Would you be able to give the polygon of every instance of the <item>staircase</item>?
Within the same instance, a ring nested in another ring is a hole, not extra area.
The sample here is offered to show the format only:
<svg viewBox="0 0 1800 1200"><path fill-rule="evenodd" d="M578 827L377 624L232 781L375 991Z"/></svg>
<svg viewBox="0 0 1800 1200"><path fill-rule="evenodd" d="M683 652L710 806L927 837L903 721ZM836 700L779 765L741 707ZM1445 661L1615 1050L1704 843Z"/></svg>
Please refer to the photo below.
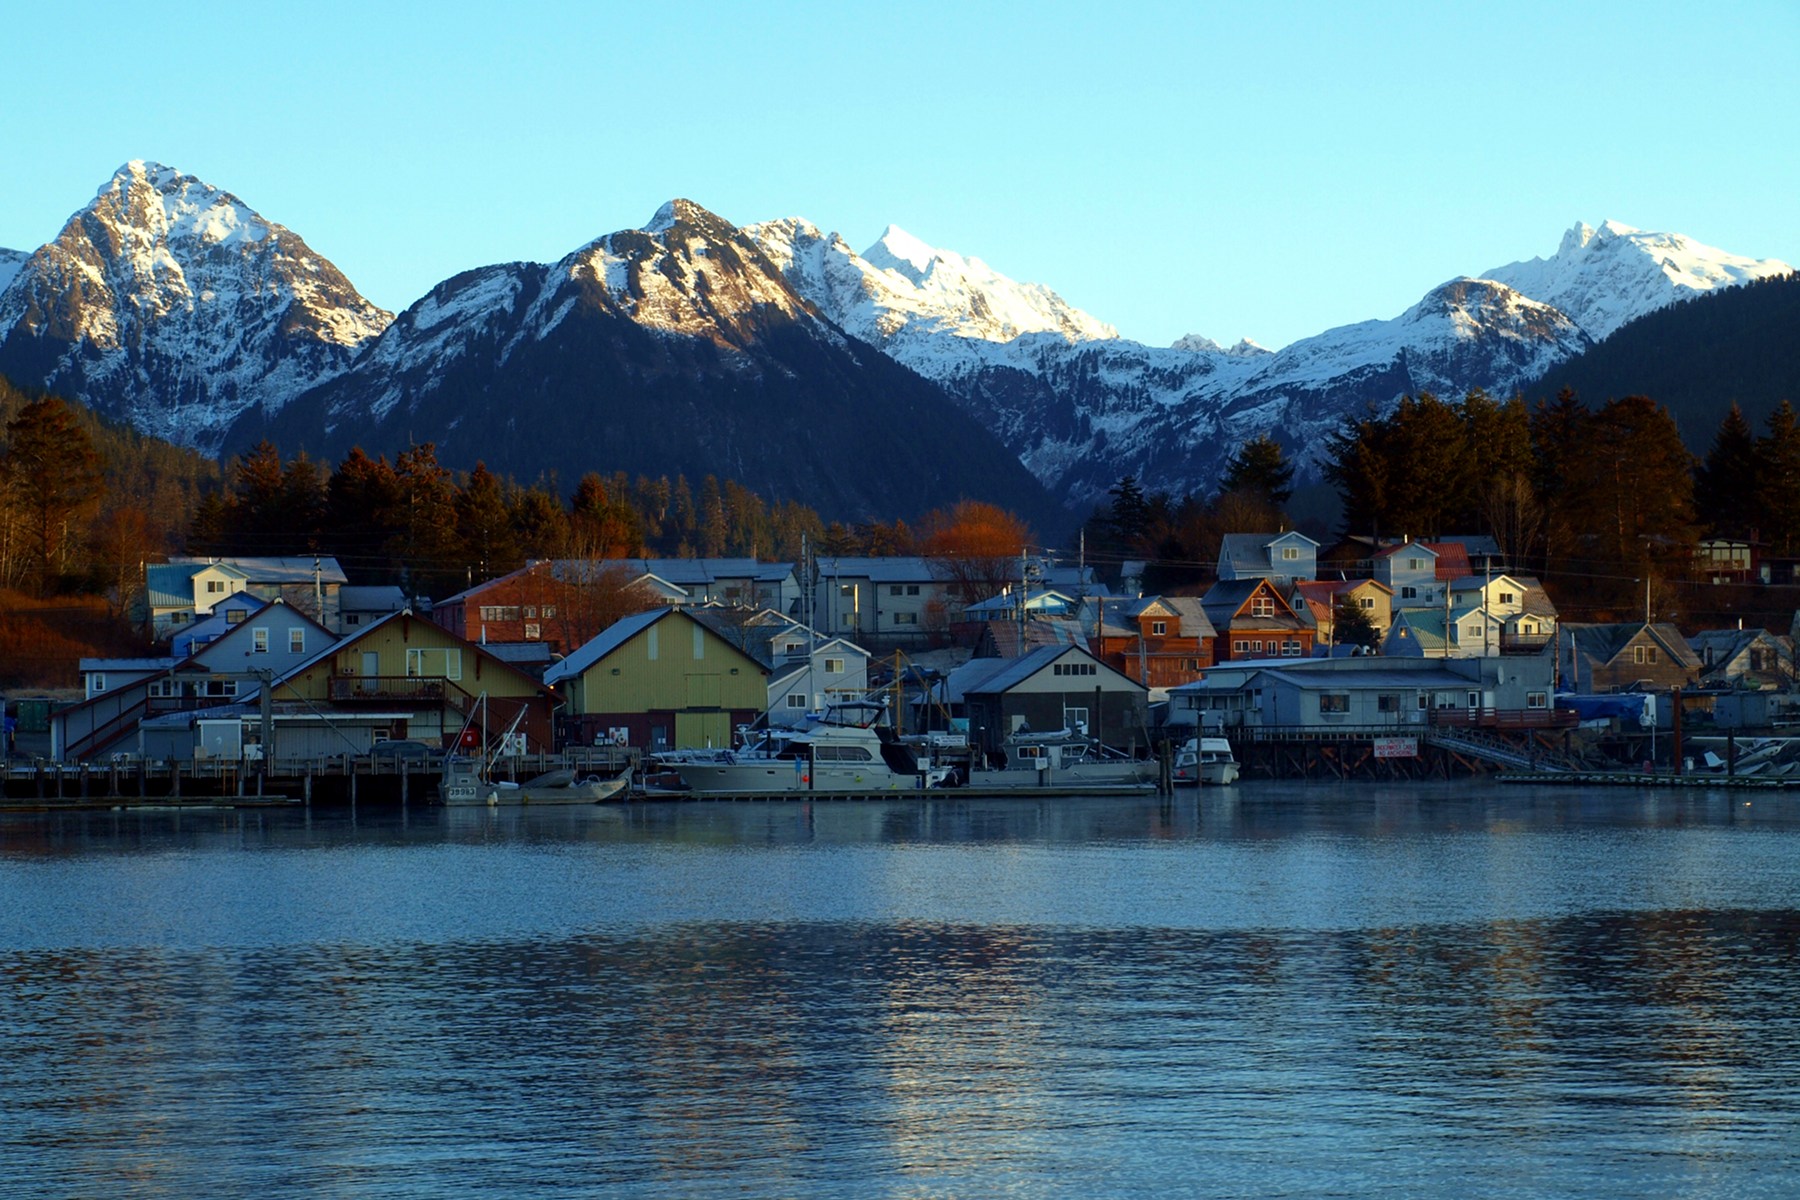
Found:
<svg viewBox="0 0 1800 1200"><path fill-rule="evenodd" d="M1562 753L1539 747L1535 753L1503 738L1476 729L1432 727L1426 731L1425 740L1429 744L1513 769L1549 772L1568 772L1582 769L1582 764Z"/></svg>

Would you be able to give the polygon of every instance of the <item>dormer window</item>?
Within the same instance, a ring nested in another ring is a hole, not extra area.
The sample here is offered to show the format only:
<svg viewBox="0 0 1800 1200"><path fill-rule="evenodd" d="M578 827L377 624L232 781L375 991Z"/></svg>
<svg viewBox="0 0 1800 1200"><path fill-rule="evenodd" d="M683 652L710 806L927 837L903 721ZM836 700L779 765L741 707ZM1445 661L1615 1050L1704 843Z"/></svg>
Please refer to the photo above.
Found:
<svg viewBox="0 0 1800 1200"><path fill-rule="evenodd" d="M1160 637L1166 635L1167 629L1167 625L1165 621L1154 621L1150 623L1150 635Z"/></svg>
<svg viewBox="0 0 1800 1200"><path fill-rule="evenodd" d="M1255 617L1273 617L1275 610L1274 599L1266 594L1257 594L1251 601L1251 615Z"/></svg>
<svg viewBox="0 0 1800 1200"><path fill-rule="evenodd" d="M1281 548L1280 556L1283 561L1297 561L1300 557L1300 552L1298 547L1286 546Z"/></svg>

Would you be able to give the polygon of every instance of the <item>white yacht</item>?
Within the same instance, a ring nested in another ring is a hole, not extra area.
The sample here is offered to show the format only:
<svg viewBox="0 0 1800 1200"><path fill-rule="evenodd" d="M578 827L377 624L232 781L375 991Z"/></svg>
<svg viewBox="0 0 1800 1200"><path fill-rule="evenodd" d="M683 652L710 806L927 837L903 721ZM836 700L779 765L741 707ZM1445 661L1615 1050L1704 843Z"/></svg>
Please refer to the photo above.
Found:
<svg viewBox="0 0 1800 1200"><path fill-rule="evenodd" d="M949 771L921 766L913 752L888 729L875 724L884 711L879 705L837 705L803 728L773 731L759 741L704 757L664 759L664 766L676 773L690 792L723 795L773 793L777 792L855 794L922 789L941 785Z"/></svg>
<svg viewBox="0 0 1800 1200"><path fill-rule="evenodd" d="M1204 737L1190 740L1176 753L1172 769L1173 782L1177 785L1197 785L1216 786L1234 784L1239 776L1239 767L1228 740L1221 737Z"/></svg>

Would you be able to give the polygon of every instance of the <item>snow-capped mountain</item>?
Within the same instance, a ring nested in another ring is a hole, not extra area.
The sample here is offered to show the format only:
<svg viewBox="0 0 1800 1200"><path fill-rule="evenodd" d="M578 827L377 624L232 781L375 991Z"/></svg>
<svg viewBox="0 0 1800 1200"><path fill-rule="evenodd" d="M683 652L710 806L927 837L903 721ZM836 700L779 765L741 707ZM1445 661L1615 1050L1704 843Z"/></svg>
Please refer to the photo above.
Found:
<svg viewBox="0 0 1800 1200"><path fill-rule="evenodd" d="M743 227L743 232L778 266L792 286L848 333L880 347L900 361L934 379L958 372L970 356L1005 356L1001 348L1021 337L1048 333L1065 343L1118 338L1117 330L1068 304L1046 286L1016 283L979 260L931 247L892 224L868 250L858 256L838 234L826 235L809 222L796 218Z"/></svg>
<svg viewBox="0 0 1800 1200"><path fill-rule="evenodd" d="M567 485L589 470L730 478L771 499L794 499L844 519L913 517L966 496L1008 505L1034 519L1056 513L1052 501L1011 451L940 389L820 317L750 239L697 204L678 199L662 207L643 229L608 234L551 264L505 264L467 272L439 285L397 318L348 370L273 413L248 412L227 443L241 448L263 437L333 460L358 443L372 451L430 439L442 462L466 467L478 460L527 480L554 471Z"/></svg>
<svg viewBox="0 0 1800 1200"><path fill-rule="evenodd" d="M1272 352L1246 339L1228 348L1194 333L1163 349L1132 342L1042 285L1014 281L979 259L934 247L892 225L863 253L797 217L738 229L687 200L667 204L645 228L606 235L552 264L501 264L447 279L396 319L373 306L297 236L208 184L151 162L125 165L53 241L29 255L0 250L0 374L77 397L148 432L213 451L268 432L286 449L391 451L412 441L437 440L445 463L468 467L477 457L523 476L594 469L721 475L841 512L891 516L920 510L901 499L909 486L927 508L962 494L1008 499L998 482L1084 510L1124 474L1177 494L1210 489L1234 448L1257 433L1277 437L1308 473L1343 416L1420 391L1510 393L1634 318L1685 296L1791 270L1785 263L1739 257L1674 234L1647 233L1611 222L1571 229L1556 254L1442 284L1397 318L1346 325ZM997 470L987 458L997 436L1019 470ZM571 413L592 424L567 437Z"/></svg>
<svg viewBox="0 0 1800 1200"><path fill-rule="evenodd" d="M1628 322L1667 305L1713 289L1791 272L1793 267L1774 259L1757 260L1731 254L1679 234L1648 232L1608 220L1596 228L1578 223L1565 233L1554 256L1517 262L1483 273L1482 278L1503 282L1524 295L1562 310L1597 342Z"/></svg>
<svg viewBox="0 0 1800 1200"><path fill-rule="evenodd" d="M133 161L121 167L55 239L26 258L0 296L0 372L74 397L170 441L216 451L228 425L249 407L278 408L299 392L346 369L357 351L392 319L362 297L337 269L286 228L264 219L231 194L155 162Z"/></svg>
<svg viewBox="0 0 1800 1200"><path fill-rule="evenodd" d="M1476 386L1503 393L1591 343L1567 316L1496 282L1463 278L1440 286L1400 317L1337 328L1273 352L1246 340L1228 349L1194 334L1163 350L1127 340L1039 285L1021 284L951 252L933 249L891 228L868 254L856 256L840 238L796 219L745 227L798 290L838 324L948 388L1008 443L1046 486L1077 510L1091 506L1123 475L1136 475L1147 487L1181 493L1208 488L1239 443L1260 433L1275 436L1305 465L1345 414L1425 389L1457 396ZM928 287L941 271L948 286Z"/></svg>
<svg viewBox="0 0 1800 1200"><path fill-rule="evenodd" d="M22 268L29 256L27 253L0 247L0 294L4 292Z"/></svg>

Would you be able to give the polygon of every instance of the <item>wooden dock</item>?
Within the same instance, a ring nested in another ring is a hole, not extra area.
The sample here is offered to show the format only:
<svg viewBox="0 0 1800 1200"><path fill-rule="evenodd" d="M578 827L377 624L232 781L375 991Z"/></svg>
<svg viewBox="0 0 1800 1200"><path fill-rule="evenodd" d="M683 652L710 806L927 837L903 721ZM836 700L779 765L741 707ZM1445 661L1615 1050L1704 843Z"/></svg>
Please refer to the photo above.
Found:
<svg viewBox="0 0 1800 1200"><path fill-rule="evenodd" d="M1622 770L1618 771L1585 771L1551 772L1509 771L1496 774L1495 781L1502 783L1582 787L1597 786L1651 788L1782 790L1800 787L1800 779L1698 774L1647 773L1642 771Z"/></svg>

